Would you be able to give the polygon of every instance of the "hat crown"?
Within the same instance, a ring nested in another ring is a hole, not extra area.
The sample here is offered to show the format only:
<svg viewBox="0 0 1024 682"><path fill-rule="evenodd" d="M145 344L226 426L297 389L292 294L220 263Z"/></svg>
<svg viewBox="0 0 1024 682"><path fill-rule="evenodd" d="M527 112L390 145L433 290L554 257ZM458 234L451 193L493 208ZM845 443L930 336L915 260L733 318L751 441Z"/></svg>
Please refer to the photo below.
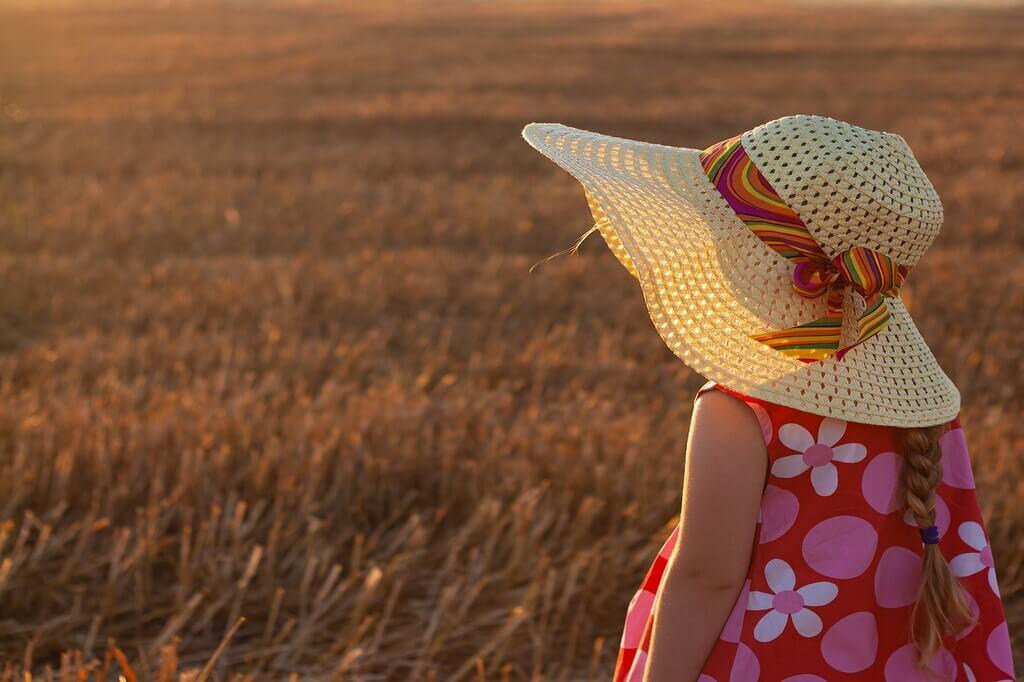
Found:
<svg viewBox="0 0 1024 682"><path fill-rule="evenodd" d="M884 254L901 264L914 266L939 233L943 219L943 209L937 193L904 139L896 134L870 130L823 116L797 115L768 122L742 134L741 143L757 168L776 192L802 220L813 237L831 258L853 247L866 247Z"/></svg>

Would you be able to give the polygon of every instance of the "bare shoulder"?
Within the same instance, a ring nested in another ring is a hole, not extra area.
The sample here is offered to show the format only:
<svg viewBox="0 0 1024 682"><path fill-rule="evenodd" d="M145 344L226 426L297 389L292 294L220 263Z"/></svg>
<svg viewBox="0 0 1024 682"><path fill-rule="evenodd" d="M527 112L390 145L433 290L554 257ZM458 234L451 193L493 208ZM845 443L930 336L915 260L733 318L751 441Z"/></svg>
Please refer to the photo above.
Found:
<svg viewBox="0 0 1024 682"><path fill-rule="evenodd" d="M763 460L766 456L766 448L759 421L748 405L735 396L720 390L703 391L697 398L691 424L690 438L691 444L704 444L704 449L717 450L727 447L735 456L745 454L751 458Z"/></svg>
<svg viewBox="0 0 1024 682"><path fill-rule="evenodd" d="M761 427L757 417L748 405L741 399L730 393L720 390L708 390L699 392L693 402L694 416L700 415L699 419L708 423L710 427L718 423L731 424L745 423L753 426L760 436Z"/></svg>

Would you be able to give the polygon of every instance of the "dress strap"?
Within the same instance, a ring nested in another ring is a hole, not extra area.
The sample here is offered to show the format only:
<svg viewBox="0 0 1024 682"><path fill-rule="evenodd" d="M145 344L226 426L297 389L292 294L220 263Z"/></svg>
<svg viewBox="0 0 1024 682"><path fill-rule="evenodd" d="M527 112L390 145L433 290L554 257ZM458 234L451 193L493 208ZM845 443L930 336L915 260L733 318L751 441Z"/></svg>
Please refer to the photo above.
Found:
<svg viewBox="0 0 1024 682"><path fill-rule="evenodd" d="M698 389L694 397L695 399L707 391L712 390L718 387L717 383L713 381L709 381Z"/></svg>
<svg viewBox="0 0 1024 682"><path fill-rule="evenodd" d="M756 404L760 402L756 399L717 383L713 381L709 381L698 389L694 397L694 400L704 393L716 389L733 396L748 404Z"/></svg>

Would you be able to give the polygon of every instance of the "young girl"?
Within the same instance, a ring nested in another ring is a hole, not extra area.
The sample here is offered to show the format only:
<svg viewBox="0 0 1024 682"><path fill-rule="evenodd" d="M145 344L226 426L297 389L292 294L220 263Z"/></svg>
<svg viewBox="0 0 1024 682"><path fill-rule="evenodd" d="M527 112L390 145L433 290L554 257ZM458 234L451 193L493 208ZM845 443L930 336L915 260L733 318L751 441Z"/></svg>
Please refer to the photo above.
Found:
<svg viewBox="0 0 1024 682"><path fill-rule="evenodd" d="M939 197L902 137L818 116L792 116L772 121L701 151L620 139L554 124L529 124L523 137L582 183L598 229L619 260L639 281L653 322L670 349L709 381L698 393L688 439L681 517L629 606L615 673L615 682L810 682L854 680L991 682L1014 679L1012 656L991 550L979 508L959 414L960 394L936 362L900 300L900 287L938 233L943 216Z"/></svg>

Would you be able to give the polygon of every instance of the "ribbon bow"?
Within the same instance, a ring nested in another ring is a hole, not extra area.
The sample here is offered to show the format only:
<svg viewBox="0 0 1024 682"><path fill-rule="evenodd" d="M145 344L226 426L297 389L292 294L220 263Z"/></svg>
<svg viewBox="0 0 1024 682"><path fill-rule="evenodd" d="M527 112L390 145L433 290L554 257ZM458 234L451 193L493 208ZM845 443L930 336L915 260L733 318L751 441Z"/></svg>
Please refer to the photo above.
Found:
<svg viewBox="0 0 1024 682"><path fill-rule="evenodd" d="M746 154L739 136L714 144L699 155L706 174L732 209L754 234L776 252L794 262L793 287L798 294L808 299L828 295L826 314L818 319L793 327L751 336L756 340L804 362L813 362L835 356L838 361L850 349L877 334L888 325L890 314L885 299L898 296L900 288L911 268L897 263L885 255L866 247L854 246L829 259L801 219L778 195ZM867 306L858 319L858 335L855 342L844 348L839 347L843 318L843 301L846 287L851 287L864 297Z"/></svg>
<svg viewBox="0 0 1024 682"><path fill-rule="evenodd" d="M821 252L815 255L803 254L793 270L793 287L798 294L806 298L816 298L827 294L827 313L820 318L797 326L752 336L757 340L790 356L808 362L824 359L835 355L837 360L852 348L879 333L888 323L891 316L885 299L897 296L910 270L908 266L900 265L885 255L866 247L851 247L830 260ZM843 321L843 301L846 287L851 287L865 299L866 305L864 312L858 317L858 334L855 342L843 348L839 347Z"/></svg>

